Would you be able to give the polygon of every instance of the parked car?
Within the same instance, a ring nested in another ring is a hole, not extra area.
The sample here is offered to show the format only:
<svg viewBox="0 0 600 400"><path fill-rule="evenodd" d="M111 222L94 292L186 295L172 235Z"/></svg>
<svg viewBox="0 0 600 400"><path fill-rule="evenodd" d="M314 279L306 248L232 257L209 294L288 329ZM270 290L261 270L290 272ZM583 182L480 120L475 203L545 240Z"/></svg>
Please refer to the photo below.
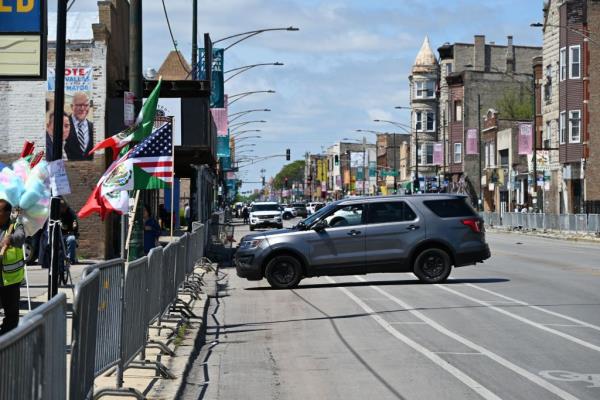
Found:
<svg viewBox="0 0 600 400"><path fill-rule="evenodd" d="M277 202L255 202L252 206L249 217L250 221L250 230L252 231L257 228L266 227L274 227L279 229L283 228L282 217L282 208Z"/></svg>
<svg viewBox="0 0 600 400"><path fill-rule="evenodd" d="M285 219L291 219L297 216L297 212L295 208L289 205L282 205L283 210L282 214L282 218Z"/></svg>
<svg viewBox="0 0 600 400"><path fill-rule="evenodd" d="M267 279L273 288L293 288L305 277L332 275L343 275L388 272L413 272L421 282L432 283L445 282L453 267L479 264L490 257L490 250L486 242L483 221L468 203L466 197L458 195L424 195L357 198L340 200L328 205L290 229L247 235L242 239L234 257L234 261L238 276L251 280Z"/></svg>
<svg viewBox="0 0 600 400"><path fill-rule="evenodd" d="M324 203L318 202L311 202L307 205L306 209L307 208L308 215L314 214L316 211L324 206Z"/></svg>
<svg viewBox="0 0 600 400"><path fill-rule="evenodd" d="M307 204L301 203L293 203L292 206L296 211L298 217L305 218L308 216L306 205Z"/></svg>

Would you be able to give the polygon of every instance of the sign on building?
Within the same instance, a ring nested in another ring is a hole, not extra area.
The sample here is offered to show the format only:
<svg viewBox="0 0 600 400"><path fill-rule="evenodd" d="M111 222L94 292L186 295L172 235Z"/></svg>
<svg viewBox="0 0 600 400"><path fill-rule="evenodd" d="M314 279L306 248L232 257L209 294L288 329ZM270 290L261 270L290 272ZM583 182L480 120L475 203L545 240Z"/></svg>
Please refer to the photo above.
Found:
<svg viewBox="0 0 600 400"><path fill-rule="evenodd" d="M0 80L11 80L22 79L45 80L46 74L46 0L2 0L0 4Z"/></svg>
<svg viewBox="0 0 600 400"><path fill-rule="evenodd" d="M466 154L469 155L475 155L479 154L479 150L478 129L472 128L467 130L466 139Z"/></svg>

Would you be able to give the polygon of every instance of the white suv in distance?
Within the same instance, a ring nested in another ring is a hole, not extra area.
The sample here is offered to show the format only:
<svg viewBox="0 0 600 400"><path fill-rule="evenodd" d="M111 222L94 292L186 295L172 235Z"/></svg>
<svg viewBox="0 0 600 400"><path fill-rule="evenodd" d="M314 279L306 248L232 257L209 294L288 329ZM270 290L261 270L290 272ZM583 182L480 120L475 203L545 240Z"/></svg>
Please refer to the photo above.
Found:
<svg viewBox="0 0 600 400"><path fill-rule="evenodd" d="M307 208L308 215L312 215L313 214L325 205L321 202L311 202L309 203L308 203L306 208Z"/></svg>
<svg viewBox="0 0 600 400"><path fill-rule="evenodd" d="M282 209L277 202L257 202L252 205L250 212L250 230L252 231L257 228L266 227L272 227L280 229L283 229L282 216Z"/></svg>

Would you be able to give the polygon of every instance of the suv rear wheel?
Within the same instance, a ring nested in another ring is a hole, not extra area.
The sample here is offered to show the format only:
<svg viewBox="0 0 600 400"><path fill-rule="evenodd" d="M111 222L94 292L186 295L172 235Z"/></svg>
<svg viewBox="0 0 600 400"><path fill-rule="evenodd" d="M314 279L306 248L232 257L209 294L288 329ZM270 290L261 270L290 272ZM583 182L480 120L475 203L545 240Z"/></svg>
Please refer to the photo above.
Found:
<svg viewBox="0 0 600 400"><path fill-rule="evenodd" d="M302 278L302 268L300 263L294 256L282 255L281 256L277 256L270 260L265 269L265 276L271 287L278 289L288 289L296 287Z"/></svg>
<svg viewBox="0 0 600 400"><path fill-rule="evenodd" d="M431 284L444 282L448 277L451 271L450 258L447 252L438 248L431 248L425 250L420 253L415 260L414 267L414 273L422 282Z"/></svg>

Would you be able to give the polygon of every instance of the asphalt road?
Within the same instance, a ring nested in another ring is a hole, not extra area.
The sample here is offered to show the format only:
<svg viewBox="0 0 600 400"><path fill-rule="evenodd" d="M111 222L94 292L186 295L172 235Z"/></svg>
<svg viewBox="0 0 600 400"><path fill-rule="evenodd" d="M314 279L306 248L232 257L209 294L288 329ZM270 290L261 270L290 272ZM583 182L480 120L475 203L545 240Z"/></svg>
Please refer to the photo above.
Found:
<svg viewBox="0 0 600 400"><path fill-rule="evenodd" d="M483 264L454 270L448 282L442 285L421 285L412 274L390 274L304 279L297 290L271 291L266 281L250 282L237 277L234 269L223 270L228 274L222 281L222 297L213 302L209 311L207 342L190 375L183 398L222 399L571 399L600 399L600 246L511 234L487 233L493 256ZM237 238L246 231L236 227Z"/></svg>

